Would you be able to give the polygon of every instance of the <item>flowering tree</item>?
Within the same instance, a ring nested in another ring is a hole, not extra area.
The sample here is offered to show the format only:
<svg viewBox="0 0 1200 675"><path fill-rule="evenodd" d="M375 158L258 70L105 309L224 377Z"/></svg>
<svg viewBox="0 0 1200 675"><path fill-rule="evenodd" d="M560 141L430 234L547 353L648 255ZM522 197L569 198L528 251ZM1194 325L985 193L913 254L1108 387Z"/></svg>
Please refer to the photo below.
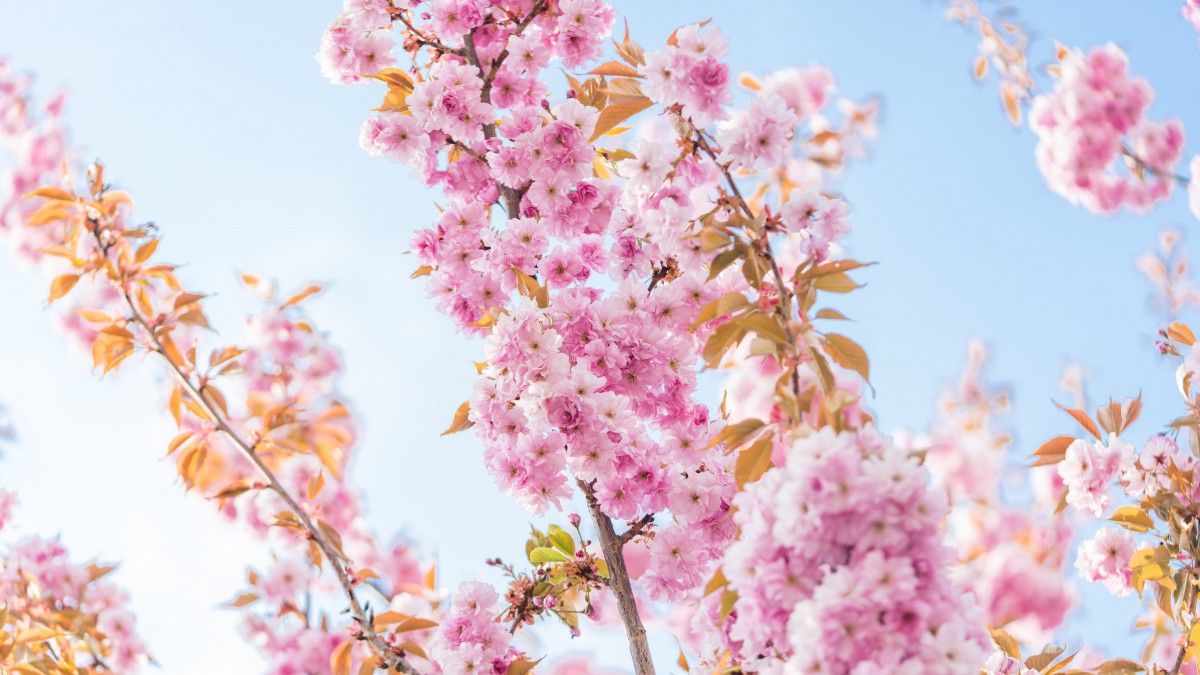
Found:
<svg viewBox="0 0 1200 675"><path fill-rule="evenodd" d="M837 298L862 287L851 275L870 265L847 257L839 242L850 230L850 209L837 180L875 138L878 102L833 101L834 75L821 66L734 77L725 59L732 48L715 24L691 23L643 48L628 26L609 44L617 12L599 0L348 0L321 40L319 68L334 83L379 86L383 103L363 124L359 143L366 152L405 165L438 195L442 215L412 236L417 276L459 333L483 343L475 382L445 433L474 431L494 482L536 519L522 561L480 560L505 586L469 580L445 592L428 557L406 543L384 544L366 526L361 497L345 478L359 432L339 386L341 356L303 311L319 285L279 295L275 283L244 273L242 282L264 302L238 345L213 343L204 294L187 290L177 266L158 260L159 229L133 219L133 197L109 184L100 162L79 171L60 125L62 97L35 108L26 77L0 68L0 128L12 161L0 222L21 257L51 275L48 302L73 305L59 319L104 374L145 355L170 377L162 395L178 431L167 448L184 487L212 501L221 516L259 534L273 560L230 599L273 673L589 673L580 660L545 661L516 640L543 622L574 637L618 619L636 674L658 671L646 625L671 628L683 646L676 665L686 670L729 673L944 673L1195 672L1196 541L1193 468L1200 446L1200 400L1192 391L1194 334L1174 320L1161 330L1160 352L1181 359L1179 385L1187 407L1168 434L1153 434L1139 453L1125 440L1140 411L1140 397L1085 412L1081 384L1069 413L1089 437L1059 436L1038 447L1024 502L1003 496L1010 436L998 423L1009 397L982 378L985 351L973 343L962 379L941 398L929 432L883 434L868 401L870 361L862 346L838 329ZM957 0L949 11L983 36L976 76L999 70L1002 102L1014 123L1027 115L1038 140L1037 163L1053 191L1095 213L1148 209L1172 195L1183 146L1182 124L1146 119L1150 84L1131 75L1120 49L1058 50L1051 88L1039 94L1020 26L1001 28L970 0ZM99 579L104 568L69 568L57 544L16 545L0 567L0 586L9 602L0 654L13 672L132 671L147 660L119 593ZM1140 661L1074 655L1049 642L1076 599L1062 576L1078 513L1113 521L1080 546L1074 567L1117 595L1154 591L1153 637ZM1139 263L1174 313L1195 302L1185 260L1170 235ZM700 386L718 370L725 396L715 401Z"/></svg>

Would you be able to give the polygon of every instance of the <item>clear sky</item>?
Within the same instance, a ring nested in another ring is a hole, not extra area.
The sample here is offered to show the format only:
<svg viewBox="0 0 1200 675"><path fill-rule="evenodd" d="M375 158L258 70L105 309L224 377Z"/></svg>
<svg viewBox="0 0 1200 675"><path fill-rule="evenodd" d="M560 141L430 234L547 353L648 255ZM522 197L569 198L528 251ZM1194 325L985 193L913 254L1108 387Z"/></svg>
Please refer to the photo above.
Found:
<svg viewBox="0 0 1200 675"><path fill-rule="evenodd" d="M235 271L248 269L296 288L313 279L333 285L309 310L345 352L348 372L342 384L364 422L365 439L352 475L367 495L371 523L382 533L402 532L439 559L448 584L481 575L487 556L519 557L529 518L487 478L473 434L438 437L469 390L480 345L458 335L427 301L405 252L411 233L435 217L434 197L401 167L367 157L356 144L360 120L383 94L378 87L331 87L319 75L312 54L338 2L79 2L3 0L0 4L0 54L38 74L42 94L65 86L74 141L108 164L111 177L136 195L139 216L163 227L162 258L184 263L189 287L217 293L210 314L232 342L254 301L236 282ZM1084 363L1092 396L1146 394L1141 435L1176 416L1172 369L1152 350L1157 321L1131 260L1153 244L1160 226L1193 226L1181 197L1146 217L1097 218L1050 193L1034 164L1032 134L1009 126L993 89L970 78L975 39L942 19L940 1L616 1L637 39L651 49L680 24L713 17L732 41L734 69L758 72L819 61L835 71L842 96L881 96L886 112L870 161L850 169L840 187L855 208L849 254L882 263L859 275L869 286L838 305L857 321L846 329L870 352L877 397L872 404L884 429L921 428L929 421L936 393L959 371L969 336L984 337L994 352L990 374L1015 392L1014 428L1022 455L1048 436L1074 430L1050 402L1065 363ZM236 613L217 607L241 588L245 565L265 555L255 541L221 524L208 504L182 493L161 455L171 433L156 369L133 363L111 381L100 381L51 329L43 279L0 263L0 394L21 434L0 465L0 484L20 492L23 531L61 534L74 555L123 561L116 578L131 592L142 632L167 673L256 673L262 665L235 633ZM1159 92L1151 113L1200 129L1197 38L1174 0L1132 3L1114 0L1013 3L1037 33L1033 63L1052 58L1052 39L1079 48L1116 41ZM1072 627L1060 637L1135 654L1128 634L1135 603L1105 601L1089 591ZM624 663L620 649L605 651L604 662Z"/></svg>

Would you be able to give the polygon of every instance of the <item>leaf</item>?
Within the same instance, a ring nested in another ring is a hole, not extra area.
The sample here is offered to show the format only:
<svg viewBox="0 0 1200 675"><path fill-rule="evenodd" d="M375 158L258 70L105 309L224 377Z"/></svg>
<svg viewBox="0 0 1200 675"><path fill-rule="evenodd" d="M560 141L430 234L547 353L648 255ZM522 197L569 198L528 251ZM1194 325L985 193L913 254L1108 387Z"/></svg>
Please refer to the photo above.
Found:
<svg viewBox="0 0 1200 675"><path fill-rule="evenodd" d="M722 591L720 611L720 620L722 621L730 615L738 599L738 592L727 589Z"/></svg>
<svg viewBox="0 0 1200 675"><path fill-rule="evenodd" d="M457 409L450 427L440 435L444 436L459 432L474 426L474 422L469 420L470 408L470 402L468 401L460 405Z"/></svg>
<svg viewBox="0 0 1200 675"><path fill-rule="evenodd" d="M1145 532L1154 527L1154 521L1146 512L1136 506L1128 505L1117 509L1109 519L1111 521L1119 524L1126 529L1138 532Z"/></svg>
<svg viewBox="0 0 1200 675"><path fill-rule="evenodd" d="M848 293L863 287L856 282L843 272L836 272L818 277L812 285L819 290L836 293Z"/></svg>
<svg viewBox="0 0 1200 675"><path fill-rule="evenodd" d="M765 423L757 419L752 418L728 425L717 434L710 443L709 447L725 444L728 450L733 450L744 440L765 427Z"/></svg>
<svg viewBox="0 0 1200 675"><path fill-rule="evenodd" d="M223 488L217 493L212 496L211 499L222 499L220 500L230 499L245 493L252 489L252 486L242 481L238 481Z"/></svg>
<svg viewBox="0 0 1200 675"><path fill-rule="evenodd" d="M1010 120L1014 125L1018 125L1021 120L1021 113L1018 95L1015 85L1006 81L1001 86L1002 97L1005 108Z"/></svg>
<svg viewBox="0 0 1200 675"><path fill-rule="evenodd" d="M852 340L842 335L834 333L825 334L823 344L824 350L836 363L843 367L856 372L869 382L869 359L864 349Z"/></svg>
<svg viewBox="0 0 1200 675"><path fill-rule="evenodd" d="M406 652L427 660L429 658L423 648L416 644L411 642L403 642L400 646ZM373 666L371 672L375 672Z"/></svg>
<svg viewBox="0 0 1200 675"><path fill-rule="evenodd" d="M135 255L135 263L140 264L146 262L153 255L157 248L160 240L156 238L152 238L141 246L140 246Z"/></svg>
<svg viewBox="0 0 1200 675"><path fill-rule="evenodd" d="M1020 658L1020 651L1018 643L1010 634L1003 630L997 629L992 629L989 627L993 641L1006 655L1019 660Z"/></svg>
<svg viewBox="0 0 1200 675"><path fill-rule="evenodd" d="M588 72L589 75L612 76L617 76L637 78L642 77L637 69L617 61L609 61Z"/></svg>
<svg viewBox="0 0 1200 675"><path fill-rule="evenodd" d="M48 202L42 206L28 218L27 225L36 227L59 221L71 217L71 212L54 202Z"/></svg>
<svg viewBox="0 0 1200 675"><path fill-rule="evenodd" d="M710 264L707 280L712 280L745 254L745 250L740 247L736 246L719 254L718 254Z"/></svg>
<svg viewBox="0 0 1200 675"><path fill-rule="evenodd" d="M274 283L266 281L255 275L250 273L240 273L240 279L247 288L263 299L270 301L273 297L275 292Z"/></svg>
<svg viewBox="0 0 1200 675"><path fill-rule="evenodd" d="M1032 467L1056 464L1064 459L1066 450L1076 439L1070 436L1061 435L1056 436L1045 442L1035 451L1034 455L1038 458L1031 466Z"/></svg>
<svg viewBox="0 0 1200 675"><path fill-rule="evenodd" d="M544 659L540 659L533 661L524 658L520 658L512 662L509 666L507 671L507 675L525 675L531 671L539 663Z"/></svg>
<svg viewBox="0 0 1200 675"><path fill-rule="evenodd" d="M739 320L733 319L717 327L707 340L703 348L702 355L709 368L716 368L719 364L721 359L730 348L740 342L746 332Z"/></svg>
<svg viewBox="0 0 1200 675"><path fill-rule="evenodd" d="M548 534L555 548L569 556L573 555L576 551L576 545L573 536L556 525L551 524L548 529Z"/></svg>
<svg viewBox="0 0 1200 675"><path fill-rule="evenodd" d="M739 489L750 483L757 481L772 465L771 456L773 448L773 438L768 435L758 440L742 451L738 456L735 467L735 479Z"/></svg>
<svg viewBox="0 0 1200 675"><path fill-rule="evenodd" d="M977 80L981 80L986 76L988 65L987 59L980 57L975 60L974 74Z"/></svg>
<svg viewBox="0 0 1200 675"><path fill-rule="evenodd" d="M414 82L407 72L398 68L385 68L374 74L367 74L363 76L373 79L376 79L385 83L390 87L405 89L412 91L414 87Z"/></svg>
<svg viewBox="0 0 1200 675"><path fill-rule="evenodd" d="M1186 346L1194 346L1196 339L1191 329L1187 325L1176 322L1173 322L1167 326L1167 333L1169 338Z"/></svg>
<svg viewBox="0 0 1200 675"><path fill-rule="evenodd" d="M802 275L803 278L818 278L824 276L847 272L862 268L868 267L878 264L873 262L866 262L866 263L851 259L842 259L823 263L813 268Z"/></svg>
<svg viewBox="0 0 1200 675"><path fill-rule="evenodd" d="M831 308L823 308L816 313L814 317L816 319L847 320L849 318L839 311Z"/></svg>
<svg viewBox="0 0 1200 675"><path fill-rule="evenodd" d="M311 296L320 292L324 289L318 285L309 285L300 292L292 296L280 305L280 310L297 304Z"/></svg>
<svg viewBox="0 0 1200 675"><path fill-rule="evenodd" d="M417 617L407 617L391 631L396 634L431 628L438 626L438 622L428 619Z"/></svg>
<svg viewBox="0 0 1200 675"><path fill-rule="evenodd" d="M1101 664L1096 671L1096 675L1130 675L1147 671L1142 665L1127 659L1116 659Z"/></svg>
<svg viewBox="0 0 1200 675"><path fill-rule="evenodd" d="M638 113L650 107L653 103L649 98L610 105L602 110L597 120L595 128L589 142L593 142L611 130Z"/></svg>
<svg viewBox="0 0 1200 675"><path fill-rule="evenodd" d="M775 315L768 315L758 312L749 312L741 322L746 329L754 331L757 335L782 345L787 346L791 344L785 330L779 323Z"/></svg>
<svg viewBox="0 0 1200 675"><path fill-rule="evenodd" d="M330 657L330 665L332 675L350 675L353 641L348 638L336 646Z"/></svg>
<svg viewBox="0 0 1200 675"><path fill-rule="evenodd" d="M529 559L531 563L538 564L542 564L554 562L564 562L568 560L565 554L555 548L545 547L535 547L529 553Z"/></svg>
<svg viewBox="0 0 1200 675"><path fill-rule="evenodd" d="M209 365L211 369L219 366L224 363L241 355L245 350L240 348L232 347L225 347L211 352L209 358Z"/></svg>
<svg viewBox="0 0 1200 675"><path fill-rule="evenodd" d="M226 607L241 608L249 605L255 602L259 599L259 595L252 593L243 593L238 595L235 599L225 604Z"/></svg>
<svg viewBox="0 0 1200 675"><path fill-rule="evenodd" d="M113 317L102 311L88 308L81 308L76 310L76 314L86 321L93 323L107 324L113 322Z"/></svg>
<svg viewBox="0 0 1200 675"><path fill-rule="evenodd" d="M309 500L313 500L319 494L325 483L324 472L320 471L308 481L306 493Z"/></svg>
<svg viewBox="0 0 1200 675"><path fill-rule="evenodd" d="M1040 654L1033 655L1027 658L1025 662L1026 667L1040 672L1052 663L1065 651L1062 647L1055 645L1047 645Z"/></svg>
<svg viewBox="0 0 1200 675"><path fill-rule="evenodd" d="M50 287L50 291L47 303L51 303L61 298L71 291L80 279L80 274L66 274L58 277L53 280Z"/></svg>
<svg viewBox="0 0 1200 675"><path fill-rule="evenodd" d="M175 297L174 304L174 310L178 311L183 308L193 304L201 300L206 296L202 294L187 292L182 292Z"/></svg>
<svg viewBox="0 0 1200 675"><path fill-rule="evenodd" d="M76 199L75 195L59 187L45 186L23 195L24 198L41 198L49 200L56 200L72 202Z"/></svg>
<svg viewBox="0 0 1200 675"><path fill-rule="evenodd" d="M1082 426L1093 436L1099 440L1103 440L1096 425L1086 413L1082 410L1073 408L1069 409L1055 402L1055 405L1066 412Z"/></svg>
<svg viewBox="0 0 1200 675"><path fill-rule="evenodd" d="M706 596L718 589L728 585L728 581L723 572L723 568L719 567L704 588L703 595Z"/></svg>
<svg viewBox="0 0 1200 675"><path fill-rule="evenodd" d="M742 292L728 292L719 298L704 305L692 326L697 327L715 319L729 315L749 305L749 301Z"/></svg>

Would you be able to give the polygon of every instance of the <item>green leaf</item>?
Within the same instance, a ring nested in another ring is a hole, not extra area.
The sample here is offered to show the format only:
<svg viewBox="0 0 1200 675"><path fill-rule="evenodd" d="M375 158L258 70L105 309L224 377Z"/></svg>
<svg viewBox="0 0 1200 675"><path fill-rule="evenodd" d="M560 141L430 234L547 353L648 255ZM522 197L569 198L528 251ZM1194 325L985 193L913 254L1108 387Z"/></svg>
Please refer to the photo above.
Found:
<svg viewBox="0 0 1200 675"><path fill-rule="evenodd" d="M555 548L562 552L568 556L572 556L576 551L576 545L572 536L556 525L551 524L549 527L549 536Z"/></svg>
<svg viewBox="0 0 1200 675"><path fill-rule="evenodd" d="M544 547L539 547L532 549L529 553L529 559L531 563L537 564L541 564L553 562L564 562L568 559L562 552L554 548Z"/></svg>

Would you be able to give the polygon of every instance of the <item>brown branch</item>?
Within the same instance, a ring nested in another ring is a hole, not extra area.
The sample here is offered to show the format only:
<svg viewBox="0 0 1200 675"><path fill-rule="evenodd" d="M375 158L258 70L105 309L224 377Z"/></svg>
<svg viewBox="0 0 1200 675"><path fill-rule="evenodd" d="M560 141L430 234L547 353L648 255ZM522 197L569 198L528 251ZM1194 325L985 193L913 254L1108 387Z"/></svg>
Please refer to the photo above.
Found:
<svg viewBox="0 0 1200 675"><path fill-rule="evenodd" d="M541 12L547 9L547 5L546 0L538 0L531 9L524 19L518 24L509 38L519 37L524 31ZM484 80L489 86L499 69L509 55L506 41L506 46L496 58L492 61L491 66Z"/></svg>
<svg viewBox="0 0 1200 675"><path fill-rule="evenodd" d="M439 41L428 37L414 26L405 16L403 11L393 13L392 17L400 21L405 27L416 42L422 45L427 46L444 53L454 54L460 56L465 56L464 50L450 47Z"/></svg>
<svg viewBox="0 0 1200 675"><path fill-rule="evenodd" d="M1184 634L1183 641L1172 669L1169 675L1179 675L1190 647L1190 630ZM1187 584L1186 595L1187 599L1184 604L1188 607L1189 614L1194 614L1197 599L1196 586L1194 581L1191 577L1191 573L1185 573L1184 579Z"/></svg>
<svg viewBox="0 0 1200 675"><path fill-rule="evenodd" d="M153 352L161 357L168 363L177 382L211 419L219 431L231 441L243 457L253 464L263 478L267 481L269 489L276 493L296 516L306 532L308 538L312 540L329 562L349 603L350 611L371 648L386 664L389 670L394 668L396 672L414 674L419 673L403 655L395 653L376 632L372 621L359 602L354 589L354 584L343 562L344 554L340 553L281 483L270 469L256 453L255 446L242 439L220 412L203 395L203 389L197 387L177 363L169 357L164 347L138 311L128 293L123 290L122 294L134 317L135 322L149 335Z"/></svg>
<svg viewBox="0 0 1200 675"><path fill-rule="evenodd" d="M618 536L618 546L623 548L627 543L640 534L650 525L653 524L655 517L653 514L646 514L631 526L630 529Z"/></svg>
<svg viewBox="0 0 1200 675"><path fill-rule="evenodd" d="M649 648L647 633L639 614L629 575L621 549L623 545L615 531L612 521L601 509L591 484L577 479L577 483L585 496L589 510L597 530L599 542L610 573L608 584L614 594L626 633L636 675L654 675L655 671Z"/></svg>
<svg viewBox="0 0 1200 675"><path fill-rule="evenodd" d="M376 632L372 621L361 605L354 590L354 584L344 563L345 557L313 521L256 452L256 446L243 439L213 403L203 395L204 384L197 385L178 363L174 361L148 321L143 317L127 286L129 280L122 269L121 276L120 293L132 316L132 320L147 336L148 349L165 360L178 384L205 413L216 427L257 470L266 481L269 489L276 493L296 516L306 533L329 562L349 603L350 612L358 624L364 639L388 669L411 675L420 675L403 654L395 652ZM110 248L101 237L99 227L92 227L91 231L102 252Z"/></svg>
<svg viewBox="0 0 1200 675"><path fill-rule="evenodd" d="M1186 188L1190 183L1190 179L1183 175L1157 169L1148 164L1147 162L1139 157L1126 145L1122 143L1121 148L1122 154L1127 158L1133 162L1135 166L1142 170L1150 173L1163 180L1172 181Z"/></svg>
<svg viewBox="0 0 1200 675"><path fill-rule="evenodd" d="M789 344L799 349L799 345L792 329L792 290L787 286L784 276L771 247L767 232L764 228L755 244L769 264L776 284L779 302L775 309L782 319L782 326ZM727 165L719 160L716 152L708 142L703 132L692 125L697 145L713 162L721 172L740 209L748 220L752 221L756 217L740 190ZM792 380L793 390L796 396L800 396L800 386L799 377L795 364L779 364L792 369ZM821 379L823 392L826 387Z"/></svg>
<svg viewBox="0 0 1200 675"><path fill-rule="evenodd" d="M469 63L477 69L482 80L481 102L491 104L490 94L494 78L499 66L508 55L507 47L494 61L486 74L475 45L474 37L475 31L473 30L464 37L464 46L463 55ZM505 208L509 218L516 218L520 216L520 205L525 189L517 190L497 182L496 184L505 203ZM546 0L538 0L528 14L518 25L511 37L519 36L541 12L547 9ZM483 126L485 139L495 138L497 134L495 122L489 122Z"/></svg>

